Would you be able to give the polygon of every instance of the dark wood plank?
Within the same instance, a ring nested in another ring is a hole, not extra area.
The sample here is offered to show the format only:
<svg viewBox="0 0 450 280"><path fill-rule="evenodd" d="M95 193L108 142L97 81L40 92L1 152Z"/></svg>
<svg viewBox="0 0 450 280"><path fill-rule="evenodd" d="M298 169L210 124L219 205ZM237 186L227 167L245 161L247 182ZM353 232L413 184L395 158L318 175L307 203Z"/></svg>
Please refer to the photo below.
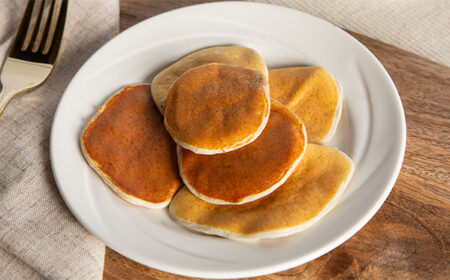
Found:
<svg viewBox="0 0 450 280"><path fill-rule="evenodd" d="M351 33L373 52L387 69L399 91L405 111L407 123L407 148L402 170L392 193L375 217L359 232L349 240L331 252L307 264L282 272L260 277L256 279L420 279L448 279L450 275L449 261L450 233L450 68L435 63L397 48L358 34ZM105 258L104 279L191 279L167 273L138 264L107 248ZM121 31L150 16L179 7L198 3L203 1L165 1L121 0Z"/></svg>

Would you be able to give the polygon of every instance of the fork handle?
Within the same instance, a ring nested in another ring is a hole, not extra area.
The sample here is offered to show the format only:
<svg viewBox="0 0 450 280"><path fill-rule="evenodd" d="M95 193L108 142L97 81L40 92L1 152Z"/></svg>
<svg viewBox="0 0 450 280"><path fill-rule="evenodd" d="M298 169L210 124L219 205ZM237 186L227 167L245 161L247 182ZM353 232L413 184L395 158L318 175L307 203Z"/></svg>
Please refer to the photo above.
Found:
<svg viewBox="0 0 450 280"><path fill-rule="evenodd" d="M12 98L23 91L18 90L4 85L0 93L0 114L1 114L8 103Z"/></svg>

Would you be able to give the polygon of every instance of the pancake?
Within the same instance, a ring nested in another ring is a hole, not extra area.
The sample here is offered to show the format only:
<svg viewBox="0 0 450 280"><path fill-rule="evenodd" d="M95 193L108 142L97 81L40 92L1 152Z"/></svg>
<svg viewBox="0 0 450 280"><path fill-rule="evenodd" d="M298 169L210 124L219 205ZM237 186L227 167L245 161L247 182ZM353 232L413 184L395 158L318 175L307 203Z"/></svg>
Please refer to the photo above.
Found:
<svg viewBox="0 0 450 280"><path fill-rule="evenodd" d="M178 147L178 164L182 179L191 192L204 201L217 204L243 204L257 199L267 195L284 183L301 160L306 146L306 133L303 124L297 116L279 102L272 100L271 112L268 124L260 136L252 143L234 151L215 155L200 155Z"/></svg>
<svg viewBox="0 0 450 280"><path fill-rule="evenodd" d="M299 67L275 69L269 71L270 83L270 92L271 96L286 106L299 116L305 124L308 135L308 141L315 143L322 143L328 140L333 136L340 118L342 110L342 97L338 84L329 72L321 67L312 66L310 67Z"/></svg>
<svg viewBox="0 0 450 280"><path fill-rule="evenodd" d="M260 135L268 121L270 109L270 100L264 86L263 76L260 72L240 67L231 66L223 64L207 64L191 69L180 76L172 86L167 97L164 122L166 128L176 143L184 148L199 154L214 154L232 151L252 142Z"/></svg>
<svg viewBox="0 0 450 280"><path fill-rule="evenodd" d="M202 49L192 53L182 58L156 75L152 82L152 96L161 113L164 114L165 108L165 102L170 88L179 77L188 70L201 65L212 63L219 63L246 68L261 72L263 75L265 85L268 91L268 71L266 66L260 55L253 49L241 46L220 46Z"/></svg>
<svg viewBox="0 0 450 280"><path fill-rule="evenodd" d="M353 165L351 159L336 149L315 144L308 144L304 157L289 179L279 188L271 194L256 201L241 205L219 205L208 203L194 196L187 188L182 188L176 195L169 206L169 213L174 220L190 229L208 234L217 235L232 239L243 240L253 240L265 238L275 238L290 235L304 230L316 223L334 207L351 179L353 172Z"/></svg>
<svg viewBox="0 0 450 280"><path fill-rule="evenodd" d="M125 200L133 204L149 208L162 208L168 205L175 193L182 185L178 172L176 154L176 146L169 134L165 131L162 117L153 102L151 97L149 84L140 84L125 87L108 100L106 104L98 109L97 113L88 124L81 137L81 145L82 151L88 163L114 192Z"/></svg>

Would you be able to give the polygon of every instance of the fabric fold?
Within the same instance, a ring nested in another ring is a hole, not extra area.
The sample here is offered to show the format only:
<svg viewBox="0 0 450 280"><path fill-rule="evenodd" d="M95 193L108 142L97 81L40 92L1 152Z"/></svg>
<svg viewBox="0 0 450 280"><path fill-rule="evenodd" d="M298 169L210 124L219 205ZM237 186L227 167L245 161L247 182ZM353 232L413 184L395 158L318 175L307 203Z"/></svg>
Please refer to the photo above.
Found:
<svg viewBox="0 0 450 280"><path fill-rule="evenodd" d="M450 25L448 13L450 9L450 0L435 0L431 1L421 0L398 1L386 0L371 1L359 0L318 1L314 0L249 0L255 2L264 2L294 8L306 13L316 16L347 30L362 34L417 54L444 65L450 66L450 58L448 50L450 49L450 32L448 32Z"/></svg>
<svg viewBox="0 0 450 280"><path fill-rule="evenodd" d="M49 152L49 139L53 116L60 98L71 79L79 68L94 52L119 31L119 3L115 0L100 1L78 0L69 2L68 14L60 53L53 72L43 85L29 93L23 94L13 99L0 116L0 248L0 265L2 272L1 279L31 278L37 280L41 276L50 279L101 279L103 270L104 254L104 244L85 230L72 215L60 196L52 174ZM3 59L12 40L11 35L12 25L18 26L27 2L23 0L17 1L0 0L0 18L9 20L0 22L0 54Z"/></svg>

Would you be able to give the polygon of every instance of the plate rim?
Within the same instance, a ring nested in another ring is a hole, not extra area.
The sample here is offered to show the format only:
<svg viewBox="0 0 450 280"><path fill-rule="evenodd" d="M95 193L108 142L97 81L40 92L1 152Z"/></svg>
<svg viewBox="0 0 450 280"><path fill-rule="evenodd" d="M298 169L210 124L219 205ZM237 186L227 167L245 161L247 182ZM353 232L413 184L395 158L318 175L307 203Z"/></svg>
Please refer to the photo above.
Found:
<svg viewBox="0 0 450 280"><path fill-rule="evenodd" d="M291 268L313 260L325 254L334 249L350 238L355 234L369 221L370 221L384 203L394 186L400 172L405 153L406 143L406 120L400 96L390 76L381 63L369 49L347 32L336 26L322 19L297 10L272 4L248 2L226 1L224 2L218 2L198 4L176 9L162 13L144 20L134 25L119 33L107 42L90 56L77 71L66 88L58 104L54 117L50 134L50 154L51 166L57 187L65 203L75 217L82 226L112 249L137 262L166 272L194 277L205 277L214 278L249 277L263 275ZM65 193L57 174L58 172L54 163L56 155L54 146L57 133L54 128L58 118L62 106L60 106L65 95L77 79L87 63L95 57L107 46L120 39L123 34L131 33L140 27L167 15L206 6L219 6L221 5L229 6L228 5L240 7L245 6L269 6L293 11L313 18L334 27L336 31L343 33L349 39L364 49L364 51L378 66L383 72L383 77L386 78L392 91L393 91L397 109L401 118L400 122L402 130L398 145L400 154L396 158L395 167L382 194L372 206L360 220L342 234L327 244L322 245L320 249L310 253L309 261L303 262L299 259L305 259L304 255L276 265L264 268L250 269L238 274L234 272L225 271L214 273L198 271L196 269L187 271L184 267L181 272L176 266L158 263L154 266L144 262L138 258L133 257L133 252L126 248L119 247L104 236L100 237L98 230L92 227L78 212Z"/></svg>

